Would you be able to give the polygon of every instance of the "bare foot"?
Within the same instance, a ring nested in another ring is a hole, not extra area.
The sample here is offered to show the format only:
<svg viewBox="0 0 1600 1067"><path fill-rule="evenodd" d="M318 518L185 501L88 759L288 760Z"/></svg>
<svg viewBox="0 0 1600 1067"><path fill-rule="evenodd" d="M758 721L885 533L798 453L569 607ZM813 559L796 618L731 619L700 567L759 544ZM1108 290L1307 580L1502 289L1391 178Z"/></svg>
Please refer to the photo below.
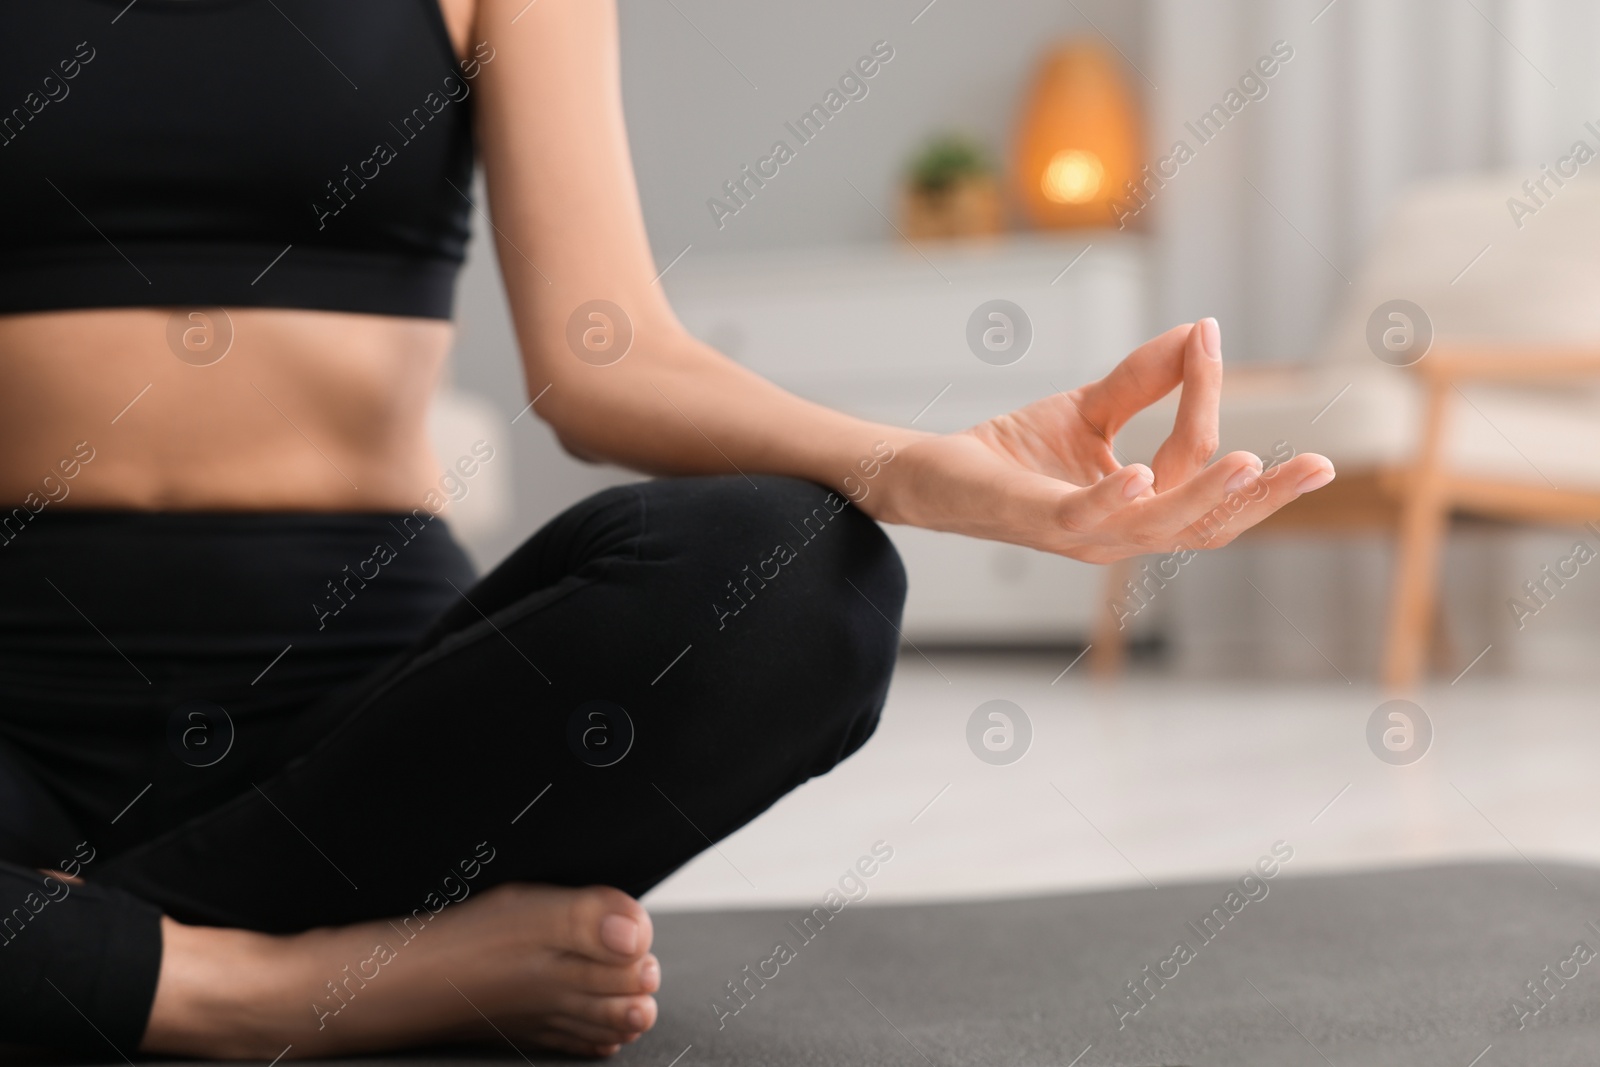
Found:
<svg viewBox="0 0 1600 1067"><path fill-rule="evenodd" d="M654 1025L661 967L649 950L653 926L640 903L608 887L570 889L510 883L474 894L423 923L377 922L315 930L287 937L187 926L163 918L164 951L156 998L141 1051L228 1058L274 1058L291 1045L286 1058L346 1054L460 1040L506 1043L595 1056L609 1055Z"/></svg>

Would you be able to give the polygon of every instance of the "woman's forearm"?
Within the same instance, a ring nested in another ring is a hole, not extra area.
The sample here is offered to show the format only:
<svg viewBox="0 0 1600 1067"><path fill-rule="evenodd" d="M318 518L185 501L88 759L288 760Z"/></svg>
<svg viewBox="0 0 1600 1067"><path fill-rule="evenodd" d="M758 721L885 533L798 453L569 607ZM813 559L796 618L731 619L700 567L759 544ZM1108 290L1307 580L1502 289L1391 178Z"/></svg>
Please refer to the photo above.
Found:
<svg viewBox="0 0 1600 1067"><path fill-rule="evenodd" d="M805 478L831 487L876 515L895 451L929 434L857 418L795 396L684 334L653 345L640 337L624 360L602 367L575 361L558 371L538 409L573 454L660 474L780 474Z"/></svg>
<svg viewBox="0 0 1600 1067"><path fill-rule="evenodd" d="M923 435L856 419L794 397L692 338L675 317L660 283L662 272L650 251L623 121L614 3L535 5L484 0L477 31L494 39L499 58L482 70L476 118L500 268L533 396L550 387L534 407L572 452L653 473L692 474L774 473L808 478L844 491L844 479L871 457L878 441L894 448ZM599 367L575 350L587 322L587 311L602 300L622 318L613 325L633 335L623 358ZM880 494L873 490L861 501L870 511ZM558 144L564 156L557 165L549 151Z"/></svg>

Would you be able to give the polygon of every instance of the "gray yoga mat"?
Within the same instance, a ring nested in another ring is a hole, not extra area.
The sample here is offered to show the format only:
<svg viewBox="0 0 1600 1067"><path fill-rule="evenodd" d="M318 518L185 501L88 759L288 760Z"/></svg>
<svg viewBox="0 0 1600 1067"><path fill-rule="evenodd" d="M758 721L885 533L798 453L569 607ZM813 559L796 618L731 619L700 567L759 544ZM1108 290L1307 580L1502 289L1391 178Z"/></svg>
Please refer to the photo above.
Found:
<svg viewBox="0 0 1600 1067"><path fill-rule="evenodd" d="M1573 959L1576 942L1599 951L1600 871L1554 864L1469 865L1304 878L1280 874L1226 920L1201 921L1238 885L1202 884L936 906L848 907L803 946L792 929L805 909L662 917L657 930L667 981L658 1029L617 1058L618 1067L663 1066L692 1044L677 1067L792 1067L848 1064L1045 1065L1091 1067L1189 1064L1198 1067L1377 1065L1467 1067L1492 1044L1475 1067L1600 1063L1600 956L1585 964ZM717 1001L747 963L756 974L778 939L797 947L796 957L718 1029ZM1126 983L1145 979L1149 1003L1133 1016ZM1523 984L1544 977L1548 1006L1530 996ZM1173 959L1180 939L1194 954L1186 964Z"/></svg>
<svg viewBox="0 0 1600 1067"><path fill-rule="evenodd" d="M1542 863L1460 865L1332 876L1294 877L1286 873L1261 883L1214 883L1064 895L1035 899L913 906L848 905L825 922L802 926L806 908L659 916L656 947L666 970L658 1028L610 1061L620 1067L831 1067L860 1064L954 1067L981 1065L1276 1067L1591 1065L1600 1060L1600 959L1574 946L1600 951L1600 870ZM481 1050L437 1050L362 1063L450 1064L525 1061L507 1047ZM765 985L748 978L746 1001L734 1015L726 983L747 978L746 965ZM780 940L794 952L787 963L773 957ZM1144 982L1145 1002L1132 998L1128 982ZM1524 983L1543 981L1541 1000Z"/></svg>

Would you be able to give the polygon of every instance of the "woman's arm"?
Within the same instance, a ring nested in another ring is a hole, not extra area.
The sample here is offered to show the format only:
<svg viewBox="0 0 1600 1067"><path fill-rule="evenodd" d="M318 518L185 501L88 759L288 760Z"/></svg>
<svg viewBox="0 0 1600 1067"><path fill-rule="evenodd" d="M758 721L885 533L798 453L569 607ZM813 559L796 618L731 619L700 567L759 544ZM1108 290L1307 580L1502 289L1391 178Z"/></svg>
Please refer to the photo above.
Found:
<svg viewBox="0 0 1600 1067"><path fill-rule="evenodd" d="M921 435L855 419L794 397L693 339L678 322L659 284L649 248L623 122L614 5L607 1L541 0L524 11L525 0L480 0L476 37L495 49L477 81L478 129L499 253L531 394L551 386L536 408L572 452L656 473L733 473L735 465L748 471L788 473L832 484L879 439L910 441ZM573 354L565 336L569 317L579 305L601 298L624 308L635 334L626 358L607 366L590 365Z"/></svg>
<svg viewBox="0 0 1600 1067"><path fill-rule="evenodd" d="M495 50L477 80L479 138L502 267L531 395L549 387L536 408L570 452L655 473L780 473L832 485L877 518L1010 541L1097 562L1179 545L1195 522L1224 505L1261 466L1249 453L1233 453L1206 467L1215 446L1221 363L1215 324L1179 327L1146 344L1105 380L1036 404L962 434L934 435L860 420L794 397L692 338L676 319L655 276L626 137L621 99L615 4L607 0L480 0L475 35ZM1197 548L1222 544L1333 472L1320 456L1299 456L1243 490L1256 495L1235 503L1226 528ZM1108 434L1182 382L1185 395L1175 431L1153 467L1123 467L1111 457ZM634 336L624 359L604 365L578 358L568 340L568 321L580 304L603 299L623 309ZM885 447L896 457L868 487L859 467L880 457Z"/></svg>

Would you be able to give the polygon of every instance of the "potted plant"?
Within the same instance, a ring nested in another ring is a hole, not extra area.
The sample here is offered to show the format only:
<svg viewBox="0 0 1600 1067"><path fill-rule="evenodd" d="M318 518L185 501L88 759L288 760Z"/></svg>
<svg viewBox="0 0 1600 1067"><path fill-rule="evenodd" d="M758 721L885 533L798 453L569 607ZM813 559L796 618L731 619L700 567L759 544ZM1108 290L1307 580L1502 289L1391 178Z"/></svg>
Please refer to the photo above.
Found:
<svg viewBox="0 0 1600 1067"><path fill-rule="evenodd" d="M1004 227L1004 211L998 182L988 156L976 142L965 135L952 133L935 137L912 160L902 191L902 228L909 239L959 237L999 233Z"/></svg>

